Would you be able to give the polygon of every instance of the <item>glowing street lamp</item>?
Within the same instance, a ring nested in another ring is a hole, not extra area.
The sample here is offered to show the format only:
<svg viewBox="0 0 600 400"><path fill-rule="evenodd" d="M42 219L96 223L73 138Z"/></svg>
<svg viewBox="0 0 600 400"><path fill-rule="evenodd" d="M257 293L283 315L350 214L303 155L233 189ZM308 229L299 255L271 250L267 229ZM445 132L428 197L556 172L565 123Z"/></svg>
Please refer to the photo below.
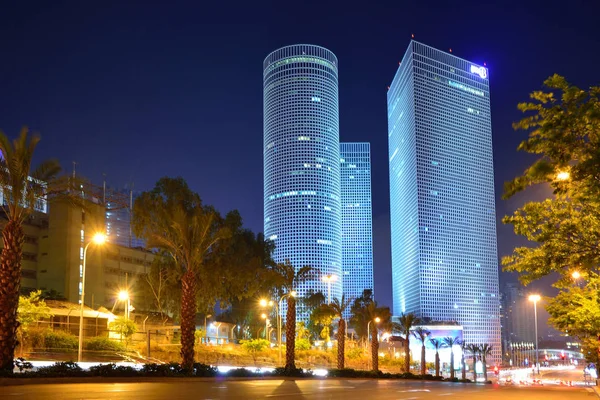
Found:
<svg viewBox="0 0 600 400"><path fill-rule="evenodd" d="M121 301L126 302L126 306L125 317L128 321L129 318L131 305L130 304L130 299L129 292L126 290L121 290L118 295L118 299Z"/></svg>
<svg viewBox="0 0 600 400"><path fill-rule="evenodd" d="M370 324L373 320L377 325L381 320L379 317L375 317L371 322L371 319L368 323L367 328L368 338L369 340L370 334Z"/></svg>
<svg viewBox="0 0 600 400"><path fill-rule="evenodd" d="M577 271L575 271L571 274L573 279L578 280L581 276L581 274Z"/></svg>
<svg viewBox="0 0 600 400"><path fill-rule="evenodd" d="M106 241L106 236L102 233L96 233L92 238L85 246L83 254L82 273L82 280L80 302L80 313L79 330L78 353L78 361L80 364L82 357L83 331L84 305L85 293L85 279L86 265L87 251L89 246L93 243L96 245L103 245Z"/></svg>
<svg viewBox="0 0 600 400"><path fill-rule="evenodd" d="M533 302L534 303L534 307L535 329L535 344L536 356L537 372L539 376L539 356L538 341L538 337L537 306L537 302L541 300L541 296L537 294L533 294L529 296L529 300Z"/></svg>
<svg viewBox="0 0 600 400"><path fill-rule="evenodd" d="M331 284L337 280L337 276L332 274L330 275L326 275L322 277L322 280L327 283L328 287L328 304L331 304Z"/></svg>
<svg viewBox="0 0 600 400"><path fill-rule="evenodd" d="M556 175L556 179L560 181L565 181L569 179L570 177L570 173L567 171L561 171Z"/></svg>

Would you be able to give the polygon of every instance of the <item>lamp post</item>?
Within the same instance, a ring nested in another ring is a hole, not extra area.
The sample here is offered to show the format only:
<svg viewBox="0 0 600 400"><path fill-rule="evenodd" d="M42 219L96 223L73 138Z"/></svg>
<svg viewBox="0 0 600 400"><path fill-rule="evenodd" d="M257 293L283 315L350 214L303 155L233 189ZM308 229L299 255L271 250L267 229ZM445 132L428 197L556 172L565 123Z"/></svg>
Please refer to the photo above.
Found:
<svg viewBox="0 0 600 400"><path fill-rule="evenodd" d="M370 339L370 324L373 320L375 323L379 323L380 322L380 318L379 317L375 317L372 321L368 321L367 330L368 335L368 339Z"/></svg>
<svg viewBox="0 0 600 400"><path fill-rule="evenodd" d="M127 290L123 290L119 292L119 300L126 302L125 317L126 320L129 320L130 308L130 298L129 294Z"/></svg>
<svg viewBox="0 0 600 400"><path fill-rule="evenodd" d="M267 339L267 335L268 327L269 322L267 314L263 313L262 315L261 313L261 318L265 319L265 339Z"/></svg>
<svg viewBox="0 0 600 400"><path fill-rule="evenodd" d="M538 341L537 308L537 302L541 299L540 295L534 294L529 296L529 300L534 302L534 308L535 330L535 348L536 358L537 372L538 376L540 374L539 367L539 356Z"/></svg>
<svg viewBox="0 0 600 400"><path fill-rule="evenodd" d="M328 289L328 304L331 304L331 284L337 280L337 276L332 274L330 275L326 275L322 277L322 280L327 283Z"/></svg>
<svg viewBox="0 0 600 400"><path fill-rule="evenodd" d="M93 243L97 245L101 245L105 243L106 239L105 235L101 233L96 233L93 237L86 245L84 249L83 257L82 272L82 278L80 314L79 329L78 354L78 363L80 363L82 359L83 330L84 307L85 289L85 283L86 261L87 252L89 245Z"/></svg>
<svg viewBox="0 0 600 400"><path fill-rule="evenodd" d="M205 314L204 320L205 320L204 328L205 326L204 335L204 341L206 345L208 342L207 337L208 339L207 322L207 318L211 318L213 316L210 314Z"/></svg>
<svg viewBox="0 0 600 400"><path fill-rule="evenodd" d="M216 331L216 343L218 346L219 342L219 330L222 323L216 321L212 323L212 326L215 327Z"/></svg>

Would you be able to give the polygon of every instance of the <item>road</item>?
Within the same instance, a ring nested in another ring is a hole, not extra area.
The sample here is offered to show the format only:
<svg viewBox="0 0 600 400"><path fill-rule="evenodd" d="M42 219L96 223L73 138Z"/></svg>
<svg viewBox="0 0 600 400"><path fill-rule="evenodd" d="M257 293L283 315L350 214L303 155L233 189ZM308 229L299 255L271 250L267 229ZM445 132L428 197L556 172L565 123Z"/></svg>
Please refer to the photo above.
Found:
<svg viewBox="0 0 600 400"><path fill-rule="evenodd" d="M406 400L435 399L491 399L506 400L510 399L545 400L594 400L599 397L589 388L550 387L514 387L433 382L374 380L315 379L305 380L243 380L233 381L215 379L208 381L194 381L178 380L147 383L124 383L56 384L16 386L7 386L0 388L0 399L55 400L93 400L97 399L120 400L142 399L146 400L213 399L339 399L345 400L398 399Z"/></svg>

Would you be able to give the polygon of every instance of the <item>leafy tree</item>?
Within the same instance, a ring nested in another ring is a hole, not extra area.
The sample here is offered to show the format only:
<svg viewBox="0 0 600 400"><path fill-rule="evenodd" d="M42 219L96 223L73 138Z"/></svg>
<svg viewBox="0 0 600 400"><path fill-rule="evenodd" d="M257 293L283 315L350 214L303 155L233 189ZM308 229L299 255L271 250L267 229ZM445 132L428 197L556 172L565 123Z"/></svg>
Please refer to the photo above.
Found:
<svg viewBox="0 0 600 400"><path fill-rule="evenodd" d="M295 344L296 322L296 298L292 295L298 283L311 279L313 268L309 266L303 266L297 269L288 261L284 263L277 263L272 268L275 278L276 285L282 293L286 295L287 306L286 319L286 361L285 370L292 371L296 370L295 363Z"/></svg>
<svg viewBox="0 0 600 400"><path fill-rule="evenodd" d="M345 365L345 356L346 322L344 319L344 314L351 303L351 299L347 299L343 294L341 300L334 298L332 302L328 307L332 310L334 316L339 319L338 324L337 340L338 342L337 369L344 369Z"/></svg>
<svg viewBox="0 0 600 400"><path fill-rule="evenodd" d="M127 343L130 337L137 332L137 328L135 322L127 318L123 317L118 317L109 324L109 329L119 334L122 342L124 337L126 342Z"/></svg>
<svg viewBox="0 0 600 400"><path fill-rule="evenodd" d="M454 359L454 355L453 346L462 344L462 341L457 337L451 337L449 336L442 339L443 343L446 347L450 348L450 375L451 379L455 379ZM464 362L463 364L463 372L464 370Z"/></svg>
<svg viewBox="0 0 600 400"><path fill-rule="evenodd" d="M23 352L24 342L24 336L31 324L33 324L45 318L49 318L52 316L50 308L46 305L45 301L41 298L41 291L33 291L27 296L20 296L17 317L19 324L19 340L21 344L21 357Z"/></svg>
<svg viewBox="0 0 600 400"><path fill-rule="evenodd" d="M553 75L544 82L545 89L531 93L532 101L519 104L519 109L528 115L514 125L515 129L527 130L529 135L519 146L519 150L538 155L537 159L523 174L505 185L505 199L531 185L548 184L554 191L555 197L541 202L530 202L511 215L504 218L504 223L511 224L516 234L523 236L537 246L516 248L512 255L502 258L505 270L519 272L521 281L526 284L552 273L558 273L559 279L554 286L568 289L555 300L549 303L554 315L551 320L559 330L569 325L579 325L575 318L586 320L586 315L574 313L569 301L571 295L579 302L578 293L567 288L572 283L570 275L573 269L591 277L599 273L600 257L600 148L600 87L596 86L584 90L572 85L559 75ZM581 330L577 336L584 338L594 335L599 331Z"/></svg>
<svg viewBox="0 0 600 400"><path fill-rule="evenodd" d="M257 365L257 357L259 353L263 351L270 346L270 342L265 339L252 339L250 340L244 340L240 341L242 348L252 356L255 366Z"/></svg>
<svg viewBox="0 0 600 400"><path fill-rule="evenodd" d="M313 340L319 340L324 332L329 337L326 327L322 322L332 323L325 318L325 321L322 321L323 313L327 308L325 307L321 309L322 306L326 305L326 300L325 295L321 292L308 291L304 297L299 301L302 311L308 313L309 317L307 328L310 332Z"/></svg>
<svg viewBox="0 0 600 400"><path fill-rule="evenodd" d="M328 304L322 304L313 310L310 315L310 325L322 328L319 334L320 338L326 342L330 342L330 336L331 326L336 316L334 311Z"/></svg>
<svg viewBox="0 0 600 400"><path fill-rule="evenodd" d="M487 357L491 355L492 351L492 345L486 343L479 346L479 350L482 358L483 367L484 381L486 382L488 381L487 364Z"/></svg>
<svg viewBox="0 0 600 400"><path fill-rule="evenodd" d="M305 326L305 322L298 322L296 326L296 336L298 340L309 340L310 332Z"/></svg>
<svg viewBox="0 0 600 400"><path fill-rule="evenodd" d="M582 352L586 355L586 359L592 362L598 362L598 350L597 336L600 331L600 297L598 291L600 280L595 274L589 278L589 282L585 287L573 286L561 292L554 298L549 300L546 308L550 316L549 322L558 329L563 332L568 332L568 334L580 338L582 345Z"/></svg>
<svg viewBox="0 0 600 400"><path fill-rule="evenodd" d="M435 355L435 365L436 377L440 377L440 363L439 350L444 347L446 347L444 339L430 338L430 341L434 347L436 352ZM451 349L451 362L453 362L453 353Z"/></svg>
<svg viewBox="0 0 600 400"><path fill-rule="evenodd" d="M18 138L11 142L5 134L0 131L0 189L4 197L3 211L6 222L2 229L3 246L0 257L0 322L0 370L13 371L14 352L17 342L17 331L18 327L17 312L19 301L22 253L24 240L23 222L34 212L36 203L46 194L48 182L54 179L60 171L60 166L56 160L46 160L39 164L37 168L32 169L32 161L35 150L40 140L38 135L28 136L28 128L23 128Z"/></svg>
<svg viewBox="0 0 600 400"><path fill-rule="evenodd" d="M171 255L182 272L181 281L181 345L182 367L191 371L194 360L194 334L199 275L203 272L204 265L217 242L230 236L231 232L226 228L219 214L211 207L203 205L198 194L192 192L183 178L161 178L152 191L142 193L135 201L132 225L135 235L146 240L148 247L161 249Z"/></svg>
<svg viewBox="0 0 600 400"><path fill-rule="evenodd" d="M399 322L393 324L393 330L402 334L405 338L405 371L410 373L410 337L412 328L416 325L420 323L420 319L413 313L406 314L402 314L399 318Z"/></svg>
<svg viewBox="0 0 600 400"><path fill-rule="evenodd" d="M374 300L373 297L373 293L371 289L365 289L360 297L356 298L353 303L351 307L351 312L350 325L354 330L359 338L360 339L364 339L368 337L367 327L368 323L368 318L365 314L364 311L367 305Z"/></svg>
<svg viewBox="0 0 600 400"><path fill-rule="evenodd" d="M425 376L426 370L426 364L425 355L426 351L425 344L427 339L430 334L429 331L422 327L418 327L412 331L412 335L420 341L422 345L421 350L421 364L420 362L421 370L421 375Z"/></svg>
<svg viewBox="0 0 600 400"><path fill-rule="evenodd" d="M148 272L139 276L136 285L137 298L141 300L146 310L155 310L160 314L163 321L167 320L169 316L177 317L180 309L181 291L181 287L180 282L181 272L171 255L165 252L157 253Z"/></svg>
<svg viewBox="0 0 600 400"><path fill-rule="evenodd" d="M295 344L295 349L298 350L309 350L311 346L310 341L309 339L305 338L297 338Z"/></svg>

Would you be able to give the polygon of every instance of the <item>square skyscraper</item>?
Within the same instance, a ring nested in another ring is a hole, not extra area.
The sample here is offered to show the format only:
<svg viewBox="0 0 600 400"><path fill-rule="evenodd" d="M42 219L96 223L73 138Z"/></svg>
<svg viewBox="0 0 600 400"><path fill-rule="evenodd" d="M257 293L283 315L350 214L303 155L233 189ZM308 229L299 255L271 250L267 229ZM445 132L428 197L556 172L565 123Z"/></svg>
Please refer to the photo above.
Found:
<svg viewBox="0 0 600 400"><path fill-rule="evenodd" d="M500 334L498 269L489 79L486 68L417 42L411 41L387 93L391 223L393 307L394 315L411 312L434 321L456 321L464 327L463 339L469 344L489 343L493 346L491 361L499 362L501 345Z"/></svg>
<svg viewBox="0 0 600 400"><path fill-rule="evenodd" d="M346 299L355 299L361 296L365 289L373 289L373 258L372 225L371 178L371 168L370 143L340 143L341 206L342 220L342 251L343 293ZM350 318L350 311L348 307L344 316L346 320Z"/></svg>

